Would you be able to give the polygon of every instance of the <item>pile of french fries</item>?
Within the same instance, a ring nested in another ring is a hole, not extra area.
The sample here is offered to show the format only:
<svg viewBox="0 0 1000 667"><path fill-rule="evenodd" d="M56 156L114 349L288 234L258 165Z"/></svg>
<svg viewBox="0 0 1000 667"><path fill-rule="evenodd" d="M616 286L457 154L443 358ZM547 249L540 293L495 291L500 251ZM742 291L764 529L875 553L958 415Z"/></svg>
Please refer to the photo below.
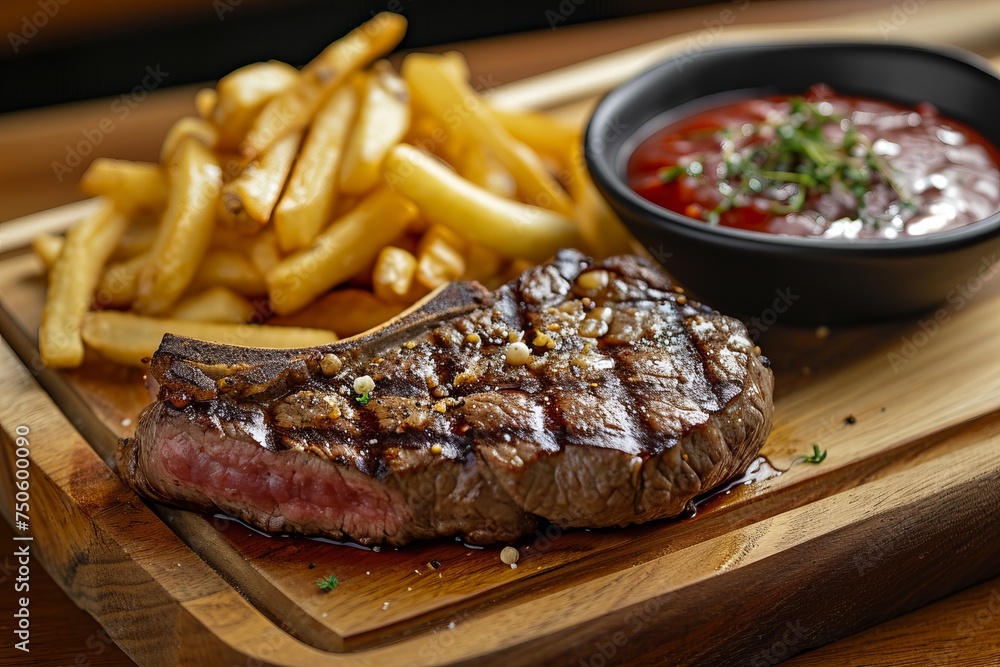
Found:
<svg viewBox="0 0 1000 667"><path fill-rule="evenodd" d="M49 269L49 289L38 340L43 361L51 367L79 367L88 348L116 362L141 366L166 332L229 344L263 347L295 347L322 344L375 327L449 281L471 278L493 288L564 247L578 247L600 256L630 251L630 238L594 189L580 155L579 128L538 113L494 109L470 84L467 64L459 54L409 54L398 72L383 58L403 39L405 19L383 12L328 47L301 70L274 60L239 68L196 96L197 116L180 119L164 138L159 164L97 158L81 180L83 192L102 199L94 214L72 227L64 237L40 236L33 247Z"/></svg>

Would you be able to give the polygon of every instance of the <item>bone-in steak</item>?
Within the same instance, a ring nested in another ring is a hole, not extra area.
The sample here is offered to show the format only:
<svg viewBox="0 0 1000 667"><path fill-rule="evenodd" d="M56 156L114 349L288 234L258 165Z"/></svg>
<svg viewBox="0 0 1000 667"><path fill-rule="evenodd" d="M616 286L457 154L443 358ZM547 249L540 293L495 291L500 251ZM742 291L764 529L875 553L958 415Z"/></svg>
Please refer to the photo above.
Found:
<svg viewBox="0 0 1000 667"><path fill-rule="evenodd" d="M476 283L453 283L418 309L379 330L327 346L294 350L266 350L215 345L167 335L151 361L150 372L159 384L159 399L143 412L134 438L121 441L118 470L132 489L153 500L197 510L221 510L262 529L394 545L437 536L458 536L474 544L513 540L533 530L540 517L566 527L618 526L678 515L690 499L746 469L771 428L773 377L742 323L689 300L649 263L634 257L616 257L597 264L574 251L566 251L491 294ZM354 392L354 381L365 374L375 381L368 402Z"/></svg>

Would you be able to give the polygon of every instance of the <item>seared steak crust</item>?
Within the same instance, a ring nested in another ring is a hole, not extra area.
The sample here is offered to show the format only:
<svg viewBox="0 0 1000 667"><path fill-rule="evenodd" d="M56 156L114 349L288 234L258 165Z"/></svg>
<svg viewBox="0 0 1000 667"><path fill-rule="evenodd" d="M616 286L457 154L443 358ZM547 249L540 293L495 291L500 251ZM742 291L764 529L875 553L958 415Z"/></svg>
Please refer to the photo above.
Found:
<svg viewBox="0 0 1000 667"><path fill-rule="evenodd" d="M265 350L214 345L167 335L149 366L159 386L159 400L143 412L134 437L121 442L117 466L124 480L137 492L156 501L199 510L222 510L262 529L397 545L421 538L456 535L476 544L512 540L531 531L540 517L563 526L594 527L631 524L677 515L691 498L747 468L771 428L773 378L742 323L690 301L650 264L636 257L616 257L597 264L574 251L565 251L491 294L476 283L455 283L409 314L376 331L323 347L293 350ZM354 379L365 374L376 382L369 402L362 405L353 389ZM530 350L526 363L518 364L516 339Z"/></svg>

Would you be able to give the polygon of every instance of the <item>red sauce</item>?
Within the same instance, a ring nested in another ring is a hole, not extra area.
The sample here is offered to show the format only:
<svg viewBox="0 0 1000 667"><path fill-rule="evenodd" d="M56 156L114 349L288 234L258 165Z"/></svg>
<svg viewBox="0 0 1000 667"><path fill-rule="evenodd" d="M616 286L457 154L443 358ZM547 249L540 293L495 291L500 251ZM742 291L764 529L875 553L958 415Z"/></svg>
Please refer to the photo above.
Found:
<svg viewBox="0 0 1000 667"><path fill-rule="evenodd" d="M671 210L713 224L776 234L838 238L891 238L923 235L972 223L1000 211L1000 153L979 132L963 124L940 116L929 103L909 108L883 101L837 94L823 86L816 86L805 96L767 96L714 107L670 124L643 141L629 158L628 175L631 188L645 199ZM823 150L814 161L811 152L782 152L791 144L779 142L788 137L815 137ZM805 133L792 135L789 126ZM832 151L839 155L826 161Z"/></svg>

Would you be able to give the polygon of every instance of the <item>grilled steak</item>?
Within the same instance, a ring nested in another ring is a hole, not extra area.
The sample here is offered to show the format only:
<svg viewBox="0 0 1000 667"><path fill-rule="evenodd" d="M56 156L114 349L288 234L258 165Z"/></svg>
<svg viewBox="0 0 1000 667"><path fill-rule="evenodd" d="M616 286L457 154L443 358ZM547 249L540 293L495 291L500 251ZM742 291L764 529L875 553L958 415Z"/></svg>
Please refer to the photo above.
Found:
<svg viewBox="0 0 1000 667"><path fill-rule="evenodd" d="M649 263L634 257L616 257L597 264L574 251L565 251L491 294L476 283L453 283L414 311L373 332L322 347L292 350L266 350L215 345L167 335L151 361L150 372L159 384L159 400L144 410L133 438L121 441L118 471L133 489L152 500L198 510L221 510L263 529L395 545L437 536L458 536L474 544L513 540L533 530L540 517L565 527L618 526L678 515L690 499L747 468L771 429L773 377L742 323L689 300ZM375 381L371 395L357 395L354 380L365 375Z"/></svg>

